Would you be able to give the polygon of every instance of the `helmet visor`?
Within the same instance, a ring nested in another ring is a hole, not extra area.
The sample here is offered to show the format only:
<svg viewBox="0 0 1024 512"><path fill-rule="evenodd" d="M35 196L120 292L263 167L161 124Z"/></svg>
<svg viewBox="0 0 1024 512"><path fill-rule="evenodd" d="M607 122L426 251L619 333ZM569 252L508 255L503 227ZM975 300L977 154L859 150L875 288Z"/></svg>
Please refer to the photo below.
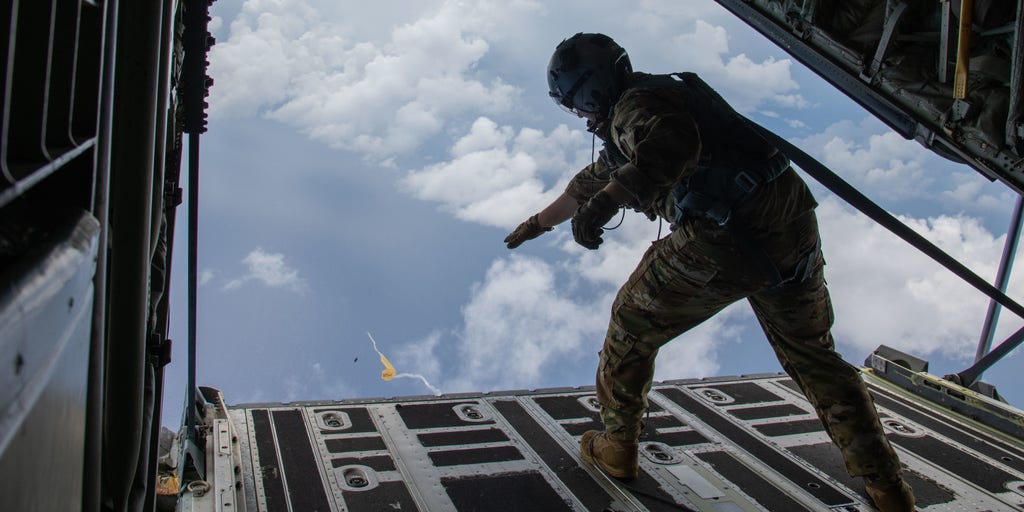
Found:
<svg viewBox="0 0 1024 512"><path fill-rule="evenodd" d="M553 101L559 108L568 113L576 115L579 115L578 110L572 105L571 98L567 97L555 92L549 92L549 95Z"/></svg>
<svg viewBox="0 0 1024 512"><path fill-rule="evenodd" d="M587 70L573 82L572 86L568 90L563 92L561 84L556 81L550 82L551 88L549 95L555 103L562 109L572 114L582 117L582 113L597 114L595 110L580 107L575 100L581 88L587 81L593 73L592 70Z"/></svg>

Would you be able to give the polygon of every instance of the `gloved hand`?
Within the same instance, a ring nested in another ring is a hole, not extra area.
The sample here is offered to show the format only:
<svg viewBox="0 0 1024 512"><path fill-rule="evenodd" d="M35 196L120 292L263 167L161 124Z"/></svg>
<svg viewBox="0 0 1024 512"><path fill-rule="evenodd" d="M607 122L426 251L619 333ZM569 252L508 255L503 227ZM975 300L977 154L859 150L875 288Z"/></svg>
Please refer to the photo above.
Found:
<svg viewBox="0 0 1024 512"><path fill-rule="evenodd" d="M603 226L609 222L618 211L619 206L606 191L601 190L588 201L577 209L572 219L572 230L575 241L582 246L595 251L603 241L601 237L604 231Z"/></svg>
<svg viewBox="0 0 1024 512"><path fill-rule="evenodd" d="M539 222L539 214L535 214L529 218L514 229L504 240L509 249L514 249L524 242L535 238L546 232L553 230L553 227L542 227Z"/></svg>

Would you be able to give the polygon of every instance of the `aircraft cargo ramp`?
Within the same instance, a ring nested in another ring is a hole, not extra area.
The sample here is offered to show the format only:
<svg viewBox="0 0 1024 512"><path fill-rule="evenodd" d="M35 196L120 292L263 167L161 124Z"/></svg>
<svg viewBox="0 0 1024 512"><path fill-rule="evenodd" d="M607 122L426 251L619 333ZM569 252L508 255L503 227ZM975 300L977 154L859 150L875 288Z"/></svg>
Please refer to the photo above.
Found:
<svg viewBox="0 0 1024 512"><path fill-rule="evenodd" d="M655 383L641 445L641 477L629 484L610 479L578 458L578 439L584 431L601 427L592 387L402 398L224 406L219 391L205 387L205 419L215 435L207 436L208 488L182 494L181 510L307 511L416 510L442 511L537 510L771 511L872 510L860 480L847 477L840 456L827 437L810 405L784 373ZM878 376L883 373L867 368L864 372L890 438L899 452L921 511L1024 510L1024 440L929 404ZM1017 428L1024 426L1022 412L961 387L961 397L983 409L996 409Z"/></svg>

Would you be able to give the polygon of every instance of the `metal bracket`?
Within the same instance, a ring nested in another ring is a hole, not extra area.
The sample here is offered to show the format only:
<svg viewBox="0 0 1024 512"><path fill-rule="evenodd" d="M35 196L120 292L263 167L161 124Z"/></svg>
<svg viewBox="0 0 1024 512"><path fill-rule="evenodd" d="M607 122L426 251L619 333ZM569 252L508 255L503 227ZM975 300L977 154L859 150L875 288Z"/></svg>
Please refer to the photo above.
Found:
<svg viewBox="0 0 1024 512"><path fill-rule="evenodd" d="M185 420L181 430L181 452L179 468L179 480L184 486L187 481L198 480L206 480L207 474L206 470L205 439L200 438L200 427L196 409L201 406L205 409L206 398L198 389L190 388L185 405Z"/></svg>
<svg viewBox="0 0 1024 512"><path fill-rule="evenodd" d="M955 122L961 122L972 116L978 110L969 102L962 99L955 99L952 104L950 112L950 121Z"/></svg>
<svg viewBox="0 0 1024 512"><path fill-rule="evenodd" d="M176 187L172 189L168 188L165 192L165 205L169 208L177 207L183 203L183 189L180 187Z"/></svg>
<svg viewBox="0 0 1024 512"><path fill-rule="evenodd" d="M872 370L871 375L904 389L916 396L973 419L988 426L1013 436L1019 437L1024 436L1024 425L1021 421L1020 411L1007 405L999 399L999 395L991 385L984 383L964 384L976 379L968 374L970 370L940 378L927 373L927 362L894 349L882 345L865 359L865 365Z"/></svg>
<svg viewBox="0 0 1024 512"><path fill-rule="evenodd" d="M956 374L962 385L969 387L978 381L982 373L1024 342L1024 328L1021 328L995 348L979 359L970 367Z"/></svg>
<svg viewBox="0 0 1024 512"><path fill-rule="evenodd" d="M205 455L205 451L198 445L194 439L190 437L186 437L182 442L182 447L181 462L179 466L179 482L190 482L194 480L206 480ZM195 479L190 476L195 474Z"/></svg>
<svg viewBox="0 0 1024 512"><path fill-rule="evenodd" d="M877 371L885 373L885 367L874 366L873 362L877 363L882 360L888 361L914 372L927 373L929 368L929 362L898 350L882 344L865 360L865 365L872 367Z"/></svg>
<svg viewBox="0 0 1024 512"><path fill-rule="evenodd" d="M155 367L162 368L166 366L171 362L172 352L172 341L169 339L163 339L157 334L151 334L150 338L150 342L148 347L149 355Z"/></svg>
<svg viewBox="0 0 1024 512"><path fill-rule="evenodd" d="M872 81L879 70L891 44L895 37L896 33L896 28L906 11L908 4L903 1L897 1L894 5L890 5L891 11L887 13L884 29L872 60L869 65L868 70L861 75L864 80L868 82Z"/></svg>

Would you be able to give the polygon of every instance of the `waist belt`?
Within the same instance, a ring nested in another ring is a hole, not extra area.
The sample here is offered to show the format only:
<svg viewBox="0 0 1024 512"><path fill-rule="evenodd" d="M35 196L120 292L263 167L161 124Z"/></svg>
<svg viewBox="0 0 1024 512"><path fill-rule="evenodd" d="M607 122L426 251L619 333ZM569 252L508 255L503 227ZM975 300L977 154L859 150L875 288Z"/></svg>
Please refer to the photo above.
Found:
<svg viewBox="0 0 1024 512"><path fill-rule="evenodd" d="M774 180L789 168L789 161L783 153L776 151L770 158L759 164L746 167L723 167L699 164L697 171L673 189L675 208L675 222L679 224L687 210L704 214L722 226L727 225L732 216L733 210L752 195L763 184Z"/></svg>

